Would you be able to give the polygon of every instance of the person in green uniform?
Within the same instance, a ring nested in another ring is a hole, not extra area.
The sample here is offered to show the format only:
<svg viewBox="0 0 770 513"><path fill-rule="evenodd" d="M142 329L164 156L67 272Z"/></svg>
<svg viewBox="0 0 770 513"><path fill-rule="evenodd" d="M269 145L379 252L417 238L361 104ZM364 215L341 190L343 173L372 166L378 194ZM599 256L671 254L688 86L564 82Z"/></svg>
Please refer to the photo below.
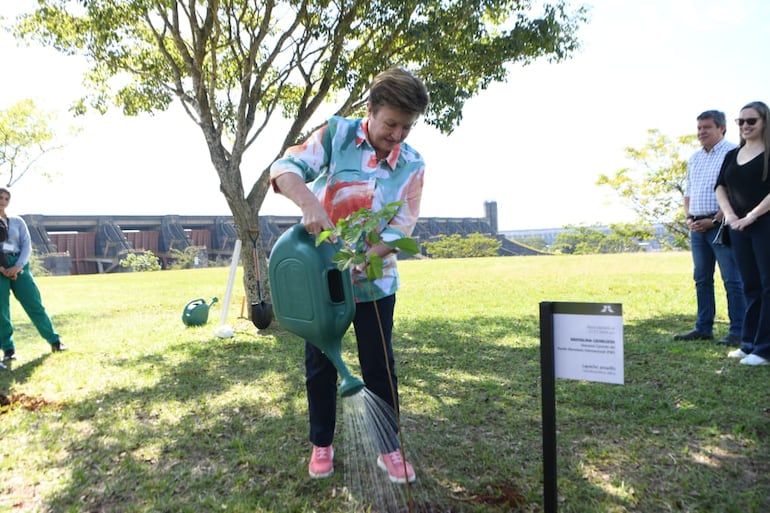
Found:
<svg viewBox="0 0 770 513"><path fill-rule="evenodd" d="M40 334L50 345L53 352L63 351L67 349L62 343L42 303L40 292L29 269L29 262L32 252L32 248L29 230L23 218L6 213L12 195L7 188L0 187L0 234L4 231L7 235L0 245L0 251L5 259L0 259L0 347L3 351L3 362L8 362L16 358L13 336L14 329L10 314L10 293L13 293Z"/></svg>

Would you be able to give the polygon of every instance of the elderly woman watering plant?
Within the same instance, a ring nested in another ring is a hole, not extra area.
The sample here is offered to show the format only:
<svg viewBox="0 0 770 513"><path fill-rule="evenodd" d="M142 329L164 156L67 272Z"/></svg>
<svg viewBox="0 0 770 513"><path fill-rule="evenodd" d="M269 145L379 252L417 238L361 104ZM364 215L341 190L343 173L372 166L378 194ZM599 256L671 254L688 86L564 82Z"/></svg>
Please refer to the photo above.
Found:
<svg viewBox="0 0 770 513"><path fill-rule="evenodd" d="M302 223L310 234L316 236L323 231L333 229L337 221L363 208L376 212L393 202L402 202L380 234L383 240L389 241L410 236L417 222L423 184L424 162L421 156L404 141L428 104L429 96L423 82L406 70L394 67L377 75L371 84L366 119L332 118L302 144L290 148L271 166L271 177L274 189L296 203L302 209ZM367 388L397 411L398 407L397 383L391 339L396 292L399 284L396 255L390 245L379 243L367 248L367 254L382 258L382 277L370 280L360 264L354 270L356 310L353 322L362 376ZM333 473L333 440L336 422L336 369L324 354L311 343L305 342L306 383L310 423L309 437L313 448L308 470L311 477L326 477ZM395 482L413 481L416 477L410 464L404 462L397 437L385 440L376 464Z"/></svg>

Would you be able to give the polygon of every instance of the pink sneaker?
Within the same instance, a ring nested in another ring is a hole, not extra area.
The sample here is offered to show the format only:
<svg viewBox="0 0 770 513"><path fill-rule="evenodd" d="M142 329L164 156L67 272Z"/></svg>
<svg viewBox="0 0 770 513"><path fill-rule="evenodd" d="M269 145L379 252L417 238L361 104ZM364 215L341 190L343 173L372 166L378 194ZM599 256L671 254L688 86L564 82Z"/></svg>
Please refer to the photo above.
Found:
<svg viewBox="0 0 770 513"><path fill-rule="evenodd" d="M411 464L403 459L400 449L389 453L380 455L377 460L377 464L379 468L387 472L391 482L395 483L404 484L407 480L407 475L410 483L415 481L416 477Z"/></svg>
<svg viewBox="0 0 770 513"><path fill-rule="evenodd" d="M313 445L313 449L310 461L308 467L308 471L311 478L324 478L329 476L334 473L333 463L334 451L332 446L324 447L320 447Z"/></svg>

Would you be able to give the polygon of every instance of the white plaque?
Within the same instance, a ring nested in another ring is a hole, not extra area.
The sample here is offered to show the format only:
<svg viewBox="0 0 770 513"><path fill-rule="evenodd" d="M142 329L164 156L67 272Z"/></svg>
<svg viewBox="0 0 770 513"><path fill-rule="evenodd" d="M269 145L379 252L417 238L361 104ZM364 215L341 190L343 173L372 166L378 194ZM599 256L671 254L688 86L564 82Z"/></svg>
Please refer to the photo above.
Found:
<svg viewBox="0 0 770 513"><path fill-rule="evenodd" d="M622 305L615 303L554 303L553 325L554 333L554 350L555 378L561 378L618 384L624 384L624 363L623 340Z"/></svg>

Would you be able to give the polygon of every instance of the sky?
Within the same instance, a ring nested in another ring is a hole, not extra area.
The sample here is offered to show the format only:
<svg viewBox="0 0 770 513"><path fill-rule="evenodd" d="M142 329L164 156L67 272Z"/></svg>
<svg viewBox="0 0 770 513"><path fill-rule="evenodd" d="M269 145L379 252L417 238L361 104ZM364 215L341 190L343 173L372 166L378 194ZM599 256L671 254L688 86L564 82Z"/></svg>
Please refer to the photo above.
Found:
<svg viewBox="0 0 770 513"><path fill-rule="evenodd" d="M635 165L625 156L625 147L642 148L650 128L672 137L694 133L699 112L717 108L734 120L743 105L756 99L770 103L770 70L765 61L770 42L770 3L765 0L585 0L591 9L589 22L578 31L583 47L569 60L558 63L540 61L525 67L513 66L505 83L498 83L466 103L462 122L449 137L421 122L406 140L422 154L427 163L421 217L484 217L484 201L497 201L500 231L628 222L636 218L633 212L619 201L613 189L595 184L599 176ZM11 211L17 214L66 215L230 215L200 130L177 105L165 112L128 119L118 111L72 119L66 109L82 90L83 63L49 49L18 46L9 34L0 32L3 77L0 81L0 110L29 97L43 110L57 114L58 124L79 126L78 135L66 137L64 146L39 160L36 170L13 185ZM274 158L283 133L271 133L248 151L242 170L245 187L251 187L259 172ZM296 205L270 191L262 208L261 215L300 215ZM10 17L33 2L28 0L1 3L0 16ZM727 138L737 143L737 127L729 121ZM54 175L44 180L41 173Z"/></svg>

